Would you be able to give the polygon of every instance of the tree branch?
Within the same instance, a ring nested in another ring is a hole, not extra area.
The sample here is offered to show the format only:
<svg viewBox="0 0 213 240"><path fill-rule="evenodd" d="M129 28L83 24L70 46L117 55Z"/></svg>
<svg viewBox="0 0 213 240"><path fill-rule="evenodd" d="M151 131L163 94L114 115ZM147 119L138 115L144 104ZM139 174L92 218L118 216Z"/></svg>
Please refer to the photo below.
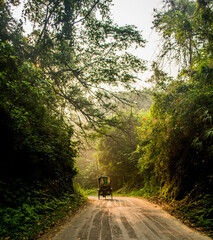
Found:
<svg viewBox="0 0 213 240"><path fill-rule="evenodd" d="M95 7L100 1L101 0L97 0L92 7L87 13L88 14L84 15L86 16L77 21L72 24L73 25L78 23L82 21L88 17Z"/></svg>

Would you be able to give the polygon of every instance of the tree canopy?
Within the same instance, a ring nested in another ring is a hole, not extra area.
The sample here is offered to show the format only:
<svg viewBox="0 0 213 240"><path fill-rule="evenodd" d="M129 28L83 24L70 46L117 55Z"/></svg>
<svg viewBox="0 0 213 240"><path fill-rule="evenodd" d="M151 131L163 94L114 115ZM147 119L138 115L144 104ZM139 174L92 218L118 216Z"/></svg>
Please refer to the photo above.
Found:
<svg viewBox="0 0 213 240"><path fill-rule="evenodd" d="M164 6L162 11L155 9L155 13L153 23L153 27L160 33L162 37L163 45L162 50L160 55L161 59L166 56L177 60L177 63L181 64L180 68L189 68L185 69L191 72L193 67L197 67L197 63L201 60L206 57L211 56L212 52L212 1L197 1L181 0L177 1L169 0L164 2Z"/></svg>
<svg viewBox="0 0 213 240"><path fill-rule="evenodd" d="M76 125L83 131L88 123L94 128L110 122L105 119L105 114L115 109L115 104L110 103L113 96L119 102L120 97L116 96L108 87L124 87L129 89L137 77L136 73L144 70L144 62L127 52L128 48L133 45L143 47L145 42L134 26L128 26L120 27L111 21L109 11L111 0L95 1L74 0L72 1L25 1L22 16L19 22L12 17L12 7L20 5L20 1L7 1L1 2L1 75L1 98L2 128L5 132L4 136L15 140L8 145L14 149L15 158L9 157L11 164L2 163L15 168L19 165L17 158L24 163L19 166L24 172L27 166L31 161L39 165L47 155L51 163L57 164L61 161L69 162L68 158L69 153L65 149L70 149L70 157L75 156L73 144L69 140L73 133L73 124L75 127L74 134L77 130ZM26 19L33 24L33 31L28 35L24 35L23 23ZM33 165L29 164L29 168L33 171L38 168ZM73 163L69 166L73 169ZM31 171L27 171L29 175Z"/></svg>
<svg viewBox="0 0 213 240"><path fill-rule="evenodd" d="M89 1L79 0L77 1L27 1L25 4L24 16L34 23L34 30L26 40L29 48L27 55L30 61L39 66L54 87L56 94L62 97L65 101L66 107L71 113L69 119L74 123L81 127L86 123L82 118L91 123L94 127L99 124L104 124L105 119L103 114L114 109L116 106L110 103L110 99L115 96L109 87L131 88L131 84L137 80L137 73L144 70L144 64L142 60L134 56L127 51L129 47L133 46L138 47L143 47L145 43L139 31L133 26L126 26L120 27L112 22L110 18L109 8L111 4L110 0Z"/></svg>

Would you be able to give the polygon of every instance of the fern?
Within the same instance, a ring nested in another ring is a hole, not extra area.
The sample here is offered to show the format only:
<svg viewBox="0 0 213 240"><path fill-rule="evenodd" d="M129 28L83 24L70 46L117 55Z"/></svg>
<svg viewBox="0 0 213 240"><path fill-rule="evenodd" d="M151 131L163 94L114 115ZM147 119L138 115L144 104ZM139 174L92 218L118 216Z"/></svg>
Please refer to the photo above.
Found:
<svg viewBox="0 0 213 240"><path fill-rule="evenodd" d="M204 138L203 136L204 140L210 139L211 141L213 138L213 128L209 128L211 129L206 130L204 134Z"/></svg>
<svg viewBox="0 0 213 240"><path fill-rule="evenodd" d="M201 118L204 123L212 123L212 116L210 115L208 110L206 110L201 116Z"/></svg>
<svg viewBox="0 0 213 240"><path fill-rule="evenodd" d="M200 151L203 149L203 145L202 140L201 142L198 136L197 138L195 138L192 142L192 146L196 149Z"/></svg>

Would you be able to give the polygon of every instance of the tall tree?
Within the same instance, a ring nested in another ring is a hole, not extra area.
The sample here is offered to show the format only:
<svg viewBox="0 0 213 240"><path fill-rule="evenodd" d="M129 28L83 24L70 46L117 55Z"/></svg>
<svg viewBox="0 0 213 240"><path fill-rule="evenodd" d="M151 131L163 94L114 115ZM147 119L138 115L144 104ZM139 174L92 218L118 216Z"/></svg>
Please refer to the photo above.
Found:
<svg viewBox="0 0 213 240"><path fill-rule="evenodd" d="M115 106L109 102L112 97L116 97L110 89L110 87L123 87L129 89L137 78L137 73L144 70L144 64L142 60L127 52L130 46L143 47L145 42L142 38L140 32L133 26L126 26L120 27L112 22L110 18L110 12L111 0L95 0L89 1L83 0L61 1L63 0L51 1L44 1L30 0L25 2L24 11L24 16L34 23L34 30L27 39L28 48L25 56L36 65L40 67L51 83L54 87L56 93L64 98L66 103L66 112L71 112L69 119L82 128L85 123L84 119L94 127L105 122L104 114L114 109Z"/></svg>
<svg viewBox="0 0 213 240"><path fill-rule="evenodd" d="M67 187L71 186L72 179L76 172L74 165L74 158L76 154L74 143L71 139L73 132L72 127L65 122L61 120L61 114L58 110L58 103L61 101L54 91L48 80L41 70L32 63L27 58L28 45L22 32L22 26L13 19L10 12L10 7L7 3L1 2L0 7L0 20L2 28L0 30L0 93L0 128L2 133L0 141L2 156L0 163L1 180L12 181L12 185L18 179L22 179L26 181L32 181L39 180L44 182L51 180L60 180L60 184L67 179Z"/></svg>
<svg viewBox="0 0 213 240"><path fill-rule="evenodd" d="M207 44L210 51L208 53L212 52L212 7L212 1L197 1L197 2L190 0L165 0L163 9L159 11L155 9L155 13L154 17L153 26L162 36L163 44L162 50L160 56L160 60L166 56L172 59L176 59L181 69L184 65L190 73L195 69L192 69L196 62L201 58L207 54L206 49Z"/></svg>

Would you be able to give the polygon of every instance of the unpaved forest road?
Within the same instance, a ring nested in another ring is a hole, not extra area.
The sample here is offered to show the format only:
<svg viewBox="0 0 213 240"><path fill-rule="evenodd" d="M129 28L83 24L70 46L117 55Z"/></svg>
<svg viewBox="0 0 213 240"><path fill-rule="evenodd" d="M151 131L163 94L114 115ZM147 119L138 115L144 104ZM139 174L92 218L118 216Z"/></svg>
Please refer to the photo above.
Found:
<svg viewBox="0 0 213 240"><path fill-rule="evenodd" d="M98 200L97 198L91 197L90 200L91 204L73 217L72 220L57 233L53 240L126 240L130 239L147 240L169 239L174 240L209 240L210 238L190 229L164 211L158 206L143 199L139 199L131 197L114 197L113 201L111 198Z"/></svg>

